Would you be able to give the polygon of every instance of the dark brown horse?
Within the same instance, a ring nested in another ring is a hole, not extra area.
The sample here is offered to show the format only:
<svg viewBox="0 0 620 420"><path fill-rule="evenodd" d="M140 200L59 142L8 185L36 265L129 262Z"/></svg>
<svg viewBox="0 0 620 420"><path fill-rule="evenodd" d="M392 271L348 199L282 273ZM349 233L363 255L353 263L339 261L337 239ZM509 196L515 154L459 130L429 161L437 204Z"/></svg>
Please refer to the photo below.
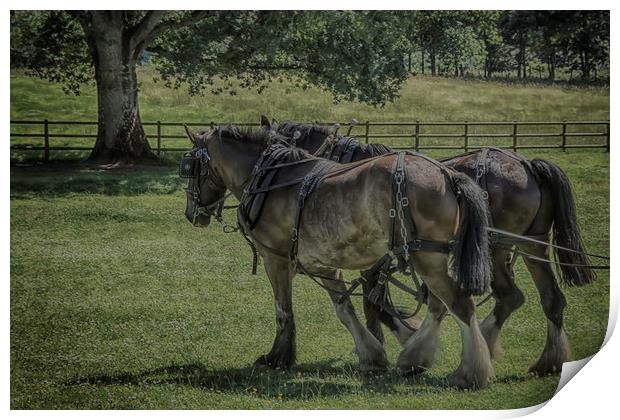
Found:
<svg viewBox="0 0 620 420"><path fill-rule="evenodd" d="M472 293L481 293L490 282L490 268L488 264L487 208L480 188L469 178L422 156L409 154L382 156L348 165L342 165L311 156L299 149L271 144L270 136L263 131L248 131L229 126L218 128L208 135L189 135L195 147L182 161L181 172L189 178L186 215L192 223L207 226L215 208L228 188L243 204L248 196L266 189L251 189L259 172L277 169L260 215L249 233L262 257L275 297L277 331L272 350L257 360L257 364L280 368L288 368L295 360L295 329L292 307L292 280L300 267L320 277L331 296L338 317L352 334L362 370L385 368L387 361L383 346L359 321L350 300L340 298L345 289L339 269L367 269L387 254L391 221L392 191L395 166L414 176L404 178L409 210L417 238L428 243L448 244L452 242L453 262L451 267L448 253L428 249L407 254L435 299L430 305L437 317L424 322L430 324L409 340L398 358L397 368L406 372L422 372L434 358L437 343L435 331L446 307L458 322L462 340L461 365L448 379L451 384L461 387L485 387L494 375L488 349L476 320ZM305 198L302 213L298 198L308 179L317 179L313 193ZM398 236L395 245L406 252L405 242ZM278 156L271 167L264 167L262 161ZM290 249L294 242L298 246L292 263ZM318 173L321 178L310 178Z"/></svg>
<svg viewBox="0 0 620 420"><path fill-rule="evenodd" d="M497 228L517 234L546 239L552 233L554 244L583 252L584 248L577 221L575 205L569 180L562 170L551 162L540 159L528 160L514 153L495 149L488 149L441 160L445 165L467 175L483 184L488 194L492 223ZM563 363L571 359L569 342L563 327L563 312L566 305L566 300L558 285L550 263L544 260L549 259L549 246L520 243L519 248L534 257L523 259L539 293L542 307L547 319L547 341L541 356L530 368L530 372L542 375L559 372ZM481 329L493 357L501 352L499 337L502 326L511 314L523 304L524 296L515 283L511 261L512 247L498 244L491 244L493 274L492 289L496 307L481 323ZM561 263L560 278L563 283L570 286L580 286L590 283L594 277L594 272L588 267L589 261L586 256L560 250L557 254L557 260ZM413 335L413 331L364 297L364 308L368 327L379 340L384 341L379 319L395 334L401 344L406 345ZM329 153L333 159L334 149L350 147L350 140L333 136L328 139L329 131L323 131L325 143L316 154ZM375 146L360 145L349 157L349 162L391 152ZM425 327L431 322L439 322L443 315L441 310L432 311L435 299L431 298L429 314L422 325L423 330L417 333L428 334ZM288 123L285 136L297 130L302 133L308 132L305 124ZM306 139L301 136L297 142L300 147L304 146ZM268 128L278 132L278 126ZM336 156L345 157L341 150ZM317 142L316 133L313 142Z"/></svg>

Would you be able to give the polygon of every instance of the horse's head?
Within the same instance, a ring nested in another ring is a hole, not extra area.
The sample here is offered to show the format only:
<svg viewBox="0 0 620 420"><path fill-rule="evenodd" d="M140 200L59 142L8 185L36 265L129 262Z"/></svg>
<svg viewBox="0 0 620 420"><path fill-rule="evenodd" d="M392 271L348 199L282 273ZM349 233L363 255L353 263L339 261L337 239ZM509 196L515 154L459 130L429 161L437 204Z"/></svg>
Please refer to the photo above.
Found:
<svg viewBox="0 0 620 420"><path fill-rule="evenodd" d="M213 215L218 216L225 197L226 188L212 163L208 148L209 132L203 131L196 133L191 132L185 125L186 132L193 146L192 150L185 153L180 163L179 170L179 176L188 180L188 185L186 189L187 201L185 214L188 220L195 226L208 226Z"/></svg>

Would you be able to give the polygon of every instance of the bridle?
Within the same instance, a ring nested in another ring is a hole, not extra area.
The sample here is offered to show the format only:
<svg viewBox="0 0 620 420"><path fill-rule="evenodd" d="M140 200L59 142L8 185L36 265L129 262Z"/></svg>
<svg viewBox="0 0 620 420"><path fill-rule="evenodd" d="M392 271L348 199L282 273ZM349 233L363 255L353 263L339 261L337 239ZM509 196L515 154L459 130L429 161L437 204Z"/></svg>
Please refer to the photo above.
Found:
<svg viewBox="0 0 620 420"><path fill-rule="evenodd" d="M222 211L225 209L234 209L238 207L237 205L225 206L225 200L233 194L230 190L227 194L227 189L220 179L215 175L213 170L210 166L209 162L211 159L206 146L200 147L195 147L190 151L185 153L181 160L179 167L179 175L181 178L194 180L194 187L184 189L192 201L194 210L192 224L197 227L198 217L202 215L213 217L219 222L223 224L225 233L231 233L237 230L236 227L228 225L223 222ZM274 130L269 130L268 134L269 138L269 144L277 142L283 143L294 147L301 134L298 130L294 132L292 138L285 137ZM214 202L209 204L202 204L200 197L201 192L200 187L202 182L206 182L211 189L220 192L219 198ZM249 183L249 177L244 184ZM219 136L219 130L217 132Z"/></svg>
<svg viewBox="0 0 620 420"><path fill-rule="evenodd" d="M185 191L191 199L193 204L193 215L192 224L196 227L199 216L204 215L209 217L214 216L216 220L221 221L223 205L225 200L230 194L226 194L226 188L221 181L215 174L209 163L211 158L205 145L204 147L196 147L190 151L185 153L180 162L179 167L179 177L193 180L192 186L185 189ZM212 203L206 204L202 203L201 198L201 186L203 182L210 188L219 193L218 199Z"/></svg>

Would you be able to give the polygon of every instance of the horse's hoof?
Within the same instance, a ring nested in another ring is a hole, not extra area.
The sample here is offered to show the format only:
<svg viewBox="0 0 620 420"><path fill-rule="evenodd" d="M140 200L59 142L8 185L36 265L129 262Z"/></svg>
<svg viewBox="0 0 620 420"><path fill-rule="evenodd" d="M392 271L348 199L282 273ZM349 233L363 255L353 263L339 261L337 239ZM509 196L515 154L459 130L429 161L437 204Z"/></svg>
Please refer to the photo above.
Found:
<svg viewBox="0 0 620 420"><path fill-rule="evenodd" d="M464 377L462 375L453 373L448 376L447 381L449 386L452 387L460 389L467 389L472 388L472 383L469 381Z"/></svg>
<svg viewBox="0 0 620 420"><path fill-rule="evenodd" d="M292 366L292 363L281 360L276 359L272 359L269 355L262 355L255 361L253 366L256 368L263 369L287 370Z"/></svg>
<svg viewBox="0 0 620 420"><path fill-rule="evenodd" d="M376 374L386 372L388 368L387 363L388 362L382 362L378 363L377 362L373 363L360 363L359 366L359 371L364 374Z"/></svg>
<svg viewBox="0 0 620 420"><path fill-rule="evenodd" d="M398 375L405 376L405 377L412 376L416 376L426 372L427 368L426 367L418 366L396 366L395 371Z"/></svg>
<svg viewBox="0 0 620 420"><path fill-rule="evenodd" d="M553 363L547 360L541 358L529 367L528 372L529 373L540 377L544 376L553 375L561 373L563 363L559 362Z"/></svg>
<svg viewBox="0 0 620 420"><path fill-rule="evenodd" d="M447 379L449 386L463 390L469 389L476 390L480 389L485 388L490 384L490 378L486 378L477 380L477 381L467 377L460 372L456 372L449 375Z"/></svg>

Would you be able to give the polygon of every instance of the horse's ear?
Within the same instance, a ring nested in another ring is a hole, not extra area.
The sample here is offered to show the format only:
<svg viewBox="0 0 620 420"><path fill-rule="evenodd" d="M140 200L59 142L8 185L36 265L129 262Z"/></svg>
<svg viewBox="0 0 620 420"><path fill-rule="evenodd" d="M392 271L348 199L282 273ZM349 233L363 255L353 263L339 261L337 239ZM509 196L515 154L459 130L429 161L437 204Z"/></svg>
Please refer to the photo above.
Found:
<svg viewBox="0 0 620 420"><path fill-rule="evenodd" d="M186 124L183 124L186 133L190 141L191 141L194 146L197 146L197 141L196 136L189 128Z"/></svg>
<svg viewBox="0 0 620 420"><path fill-rule="evenodd" d="M268 131L271 129L271 125L268 119L265 115L261 115L261 123L260 121L261 126L264 130Z"/></svg>

